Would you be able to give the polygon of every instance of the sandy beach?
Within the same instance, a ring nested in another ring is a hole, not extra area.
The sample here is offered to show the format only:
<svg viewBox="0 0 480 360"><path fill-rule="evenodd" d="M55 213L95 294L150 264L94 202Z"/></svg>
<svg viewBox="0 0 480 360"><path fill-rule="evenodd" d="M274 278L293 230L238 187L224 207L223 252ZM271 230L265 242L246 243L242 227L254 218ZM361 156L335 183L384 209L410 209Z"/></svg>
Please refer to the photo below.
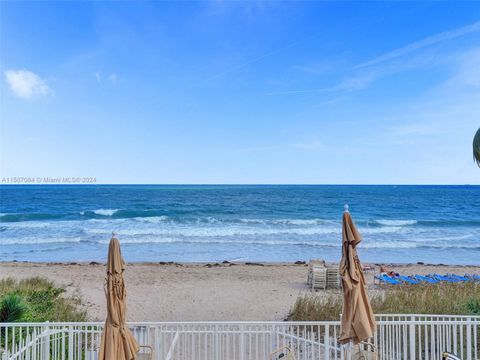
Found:
<svg viewBox="0 0 480 360"><path fill-rule="evenodd" d="M161 321L284 320L299 294L309 291L306 284L307 268L304 264L196 264L134 263L127 265L126 278L128 289L128 312L127 316L129 321ZM105 299L103 291L103 281L105 274L105 265L97 263L39 263L5 262L0 264L0 279L11 277L17 279L39 276L50 279L58 286L65 288L68 294L75 294L80 296L91 320L104 320ZM480 272L480 266L458 266L406 264L391 267L402 274L454 273L460 274ZM372 290L376 288L373 283L373 272L367 272L368 287Z"/></svg>

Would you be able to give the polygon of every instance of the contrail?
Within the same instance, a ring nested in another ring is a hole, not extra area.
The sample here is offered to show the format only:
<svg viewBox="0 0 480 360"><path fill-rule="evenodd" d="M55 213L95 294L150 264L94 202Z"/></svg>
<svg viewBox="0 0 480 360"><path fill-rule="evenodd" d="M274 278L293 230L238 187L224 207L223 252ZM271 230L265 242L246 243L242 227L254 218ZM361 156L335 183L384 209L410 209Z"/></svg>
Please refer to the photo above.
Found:
<svg viewBox="0 0 480 360"><path fill-rule="evenodd" d="M454 30L439 33L409 44L405 46L386 53L371 60L355 66L354 69L358 69L367 67L381 63L404 55L422 48L469 34L480 31L480 21Z"/></svg>

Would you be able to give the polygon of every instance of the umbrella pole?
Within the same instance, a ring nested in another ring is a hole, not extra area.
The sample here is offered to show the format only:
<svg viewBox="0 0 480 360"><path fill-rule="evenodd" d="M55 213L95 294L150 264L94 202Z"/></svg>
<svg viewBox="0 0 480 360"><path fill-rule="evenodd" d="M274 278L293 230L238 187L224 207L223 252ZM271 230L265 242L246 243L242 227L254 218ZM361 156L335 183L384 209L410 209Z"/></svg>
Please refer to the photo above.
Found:
<svg viewBox="0 0 480 360"><path fill-rule="evenodd" d="M351 339L349 342L342 345L343 351L343 359L346 360L351 360L352 358L352 354L353 342Z"/></svg>

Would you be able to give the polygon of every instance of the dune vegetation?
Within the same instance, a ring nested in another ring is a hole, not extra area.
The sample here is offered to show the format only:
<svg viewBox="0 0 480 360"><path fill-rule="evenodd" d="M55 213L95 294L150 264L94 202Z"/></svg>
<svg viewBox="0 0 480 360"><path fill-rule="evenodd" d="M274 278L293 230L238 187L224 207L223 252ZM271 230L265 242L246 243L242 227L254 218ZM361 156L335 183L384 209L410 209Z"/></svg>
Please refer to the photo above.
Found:
<svg viewBox="0 0 480 360"><path fill-rule="evenodd" d="M478 283L467 282L463 283L431 285L402 286L378 292L370 297L374 313L381 314L438 314L461 315L480 315L480 287ZM342 310L342 295L339 291L326 296L322 293L307 293L299 296L289 315L287 320L302 321L319 321L338 320Z"/></svg>
<svg viewBox="0 0 480 360"><path fill-rule="evenodd" d="M86 312L80 308L81 302L79 297L73 296L66 296L64 289L57 287L50 281L46 279L38 277L34 277L18 281L8 278L0 281L0 322L31 322L54 321L84 321L88 318Z"/></svg>

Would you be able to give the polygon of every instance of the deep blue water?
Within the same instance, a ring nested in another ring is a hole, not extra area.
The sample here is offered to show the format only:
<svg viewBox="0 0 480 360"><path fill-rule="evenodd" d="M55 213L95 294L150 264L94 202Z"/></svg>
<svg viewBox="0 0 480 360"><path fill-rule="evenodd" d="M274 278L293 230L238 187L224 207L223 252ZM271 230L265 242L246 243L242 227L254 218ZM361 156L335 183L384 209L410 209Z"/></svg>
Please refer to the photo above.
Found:
<svg viewBox="0 0 480 360"><path fill-rule="evenodd" d="M330 261L338 260L341 254L341 218L344 204L348 203L353 218L363 236L359 251L363 262L419 262L454 264L480 264L480 186L347 186L340 185L302 186L169 186L165 185L13 186L0 186L0 260L57 261L70 261L105 260L108 242L114 230L122 243L124 257L129 261L290 261L324 258Z"/></svg>

